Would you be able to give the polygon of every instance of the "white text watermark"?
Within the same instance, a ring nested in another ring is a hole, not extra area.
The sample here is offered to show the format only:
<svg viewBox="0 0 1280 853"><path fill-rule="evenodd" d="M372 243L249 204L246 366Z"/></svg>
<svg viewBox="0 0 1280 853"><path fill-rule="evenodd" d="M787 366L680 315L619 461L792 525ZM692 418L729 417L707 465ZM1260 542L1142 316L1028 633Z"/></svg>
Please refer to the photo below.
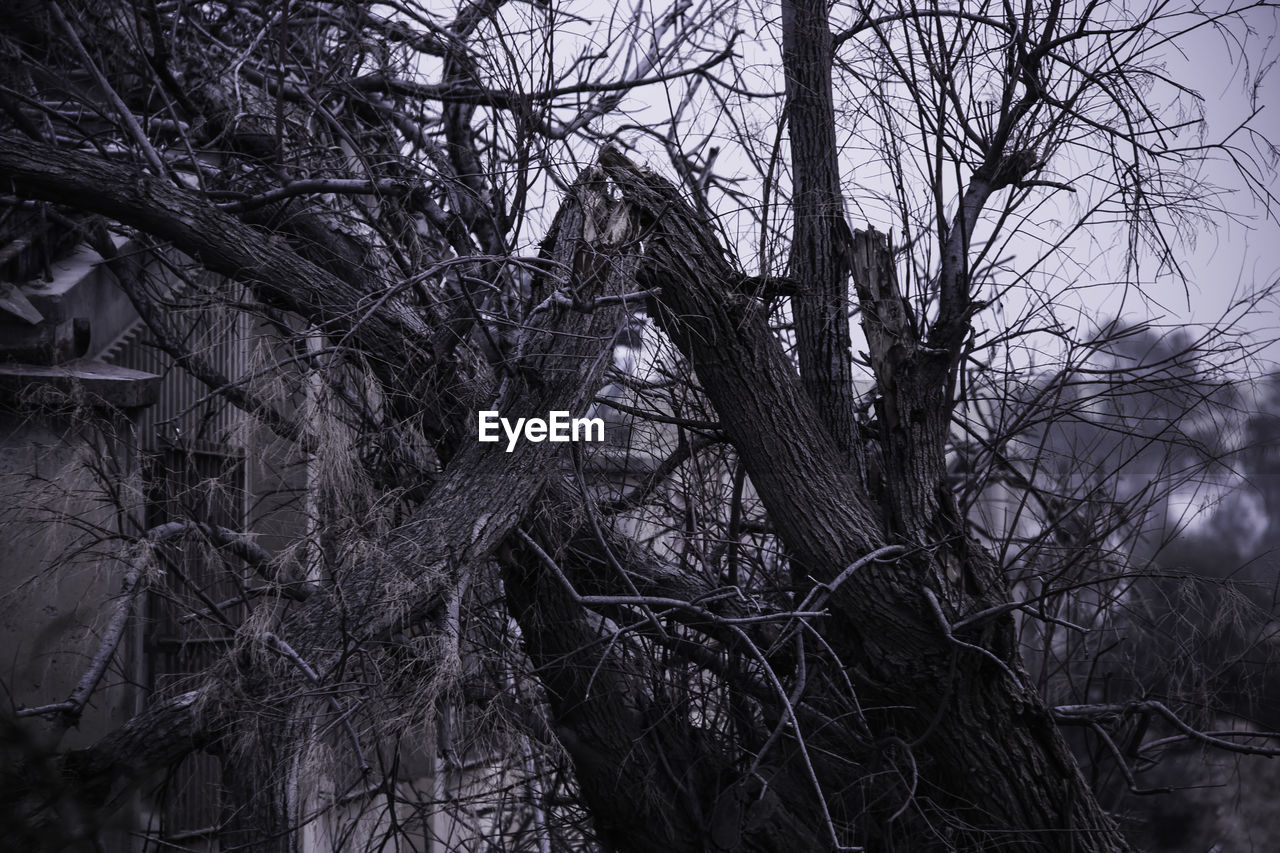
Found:
<svg viewBox="0 0 1280 853"><path fill-rule="evenodd" d="M534 443L545 441L555 442L604 441L605 426L602 418L571 418L569 411L550 411L547 418L517 418L514 422L500 415L497 410L478 411L478 442L500 442L504 432L507 442L506 452L512 452L520 438Z"/></svg>

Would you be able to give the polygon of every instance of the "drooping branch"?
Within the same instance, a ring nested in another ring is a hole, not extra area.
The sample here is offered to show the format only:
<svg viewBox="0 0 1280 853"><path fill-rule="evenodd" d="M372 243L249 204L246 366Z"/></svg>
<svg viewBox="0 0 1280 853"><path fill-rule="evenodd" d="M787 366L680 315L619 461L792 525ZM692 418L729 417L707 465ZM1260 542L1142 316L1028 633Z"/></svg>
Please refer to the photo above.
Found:
<svg viewBox="0 0 1280 853"><path fill-rule="evenodd" d="M87 669L65 701L36 707L17 709L16 717L56 716L59 730L63 731L77 723L114 657L139 595L147 586L146 574L151 557L149 544L133 547L140 552L134 554L124 575L120 596L116 602L111 616L101 634L98 649L93 656Z"/></svg>
<svg viewBox="0 0 1280 853"><path fill-rule="evenodd" d="M102 258L141 320L147 327L156 345L192 376L223 396L229 403L262 421L278 435L292 441L303 439L302 427L250 390L244 389L224 375L205 359L191 351L181 343L181 335L170 323L158 306L149 298L143 286L147 275L144 265L133 253L119 253L103 225L99 222L88 229L89 243Z"/></svg>

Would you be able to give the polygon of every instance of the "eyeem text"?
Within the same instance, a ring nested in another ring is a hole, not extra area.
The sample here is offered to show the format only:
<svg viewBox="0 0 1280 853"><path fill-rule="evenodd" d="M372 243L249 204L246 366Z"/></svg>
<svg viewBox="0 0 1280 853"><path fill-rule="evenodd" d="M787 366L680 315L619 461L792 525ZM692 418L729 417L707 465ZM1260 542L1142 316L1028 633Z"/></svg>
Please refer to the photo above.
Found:
<svg viewBox="0 0 1280 853"><path fill-rule="evenodd" d="M500 416L498 411L479 411L478 416L478 442L499 442L504 432L507 440L506 452L512 452L520 438L533 442L603 441L605 431L603 418L571 418L568 411L550 411L547 418L517 418L513 423L510 419Z"/></svg>

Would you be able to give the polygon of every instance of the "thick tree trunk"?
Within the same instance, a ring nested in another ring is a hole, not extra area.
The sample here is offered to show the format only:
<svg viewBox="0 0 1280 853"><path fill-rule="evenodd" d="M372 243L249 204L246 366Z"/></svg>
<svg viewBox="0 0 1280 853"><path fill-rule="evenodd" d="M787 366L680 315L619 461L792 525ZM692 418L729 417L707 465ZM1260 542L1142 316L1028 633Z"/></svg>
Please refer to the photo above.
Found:
<svg viewBox="0 0 1280 853"><path fill-rule="evenodd" d="M924 818L948 816L961 822L938 841L964 849L1114 851L1127 846L1085 783L1041 699L1021 676L1008 616L991 620L953 638L950 623L1008 600L990 559L968 542L958 520L939 515L929 519L930 528L899 531L898 540L912 549L895 563L872 562L852 574L835 590L827 639L855 677L860 702L879 737L910 743L919 775L918 806ZM883 518L848 468L769 329L763 305L737 288L741 280L712 235L669 183L607 149L601 161L649 235L640 275L643 285L661 289L658 321L688 358L740 455L793 561L793 575L828 584L861 557L888 543ZM929 473L909 467L885 474L905 480Z"/></svg>
<svg viewBox="0 0 1280 853"><path fill-rule="evenodd" d="M827 849L832 842L813 785L789 735L746 772L749 754L724 730L698 723L699 713L681 707L680 691L668 696L660 687L669 676L663 653L723 675L724 683L744 692L762 708L775 708L778 700L769 687L712 646L731 648L732 632L708 624L706 617L677 612L667 616L668 631L633 625L635 614L616 607L583 608L574 595L628 597L616 569L620 560L637 592L653 601L701 601L716 591L711 586L664 566L636 543L604 536L564 521L567 496L552 488L530 529L535 545L513 543L503 561L507 605L519 624L526 648L550 699L557 734L574 762L576 778L600 836L613 849L635 853L730 852L774 853ZM851 766L845 758L858 747L841 722L809 713L804 722L827 729L820 743L839 757L839 771L826 776L833 785L846 784ZM715 644L697 644L676 632L677 621L704 632ZM707 608L725 617L746 615L730 600L722 599ZM631 642L625 634L644 635L653 653L623 651ZM745 737L759 751L769 732L758 724ZM712 697L701 710L717 707L720 697Z"/></svg>

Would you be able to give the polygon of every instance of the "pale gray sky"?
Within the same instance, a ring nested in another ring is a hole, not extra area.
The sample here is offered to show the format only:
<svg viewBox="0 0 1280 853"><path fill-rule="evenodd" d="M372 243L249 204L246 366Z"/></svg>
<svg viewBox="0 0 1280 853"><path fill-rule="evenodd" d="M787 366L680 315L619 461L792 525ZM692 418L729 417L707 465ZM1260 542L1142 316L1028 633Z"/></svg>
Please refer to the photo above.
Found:
<svg viewBox="0 0 1280 853"><path fill-rule="evenodd" d="M1233 302L1270 286L1280 278L1280 228L1224 155L1207 159L1199 176L1223 192L1213 201L1225 211L1186 229L1176 252L1188 282L1148 264L1134 277L1123 268L1123 229L1102 223L1068 242L1042 278L1006 299L1005 316L1017 315L1039 300L1052 301L1062 323L1085 328L1091 319L1121 314L1129 320L1156 319L1171 326L1217 322ZM735 29L738 79L758 91L783 89L778 57L778 5L760 0L699 0L683 5L653 0L621 4L597 0L553 0L550 9L560 28L552 40L539 27L548 6L509 5L502 11L516 55L502 59L494 72L533 90L546 83L548 67L576 67L588 79L659 75L711 55ZM1277 8L1251 9L1248 32L1237 24L1222 32L1206 27L1169 46L1164 55L1169 77L1203 95L1206 125L1180 134L1179 145L1222 139L1256 107L1255 134L1239 133L1233 140L1272 193L1280 188L1265 143L1280 139L1280 83L1273 72L1253 91L1252 79L1277 59ZM765 158L776 141L782 100L751 101L733 96L715 98L703 84L687 102L688 80L674 80L631 92L620 108L596 119L598 128L619 130L656 169L675 177L661 146L638 128L656 128L677 112L681 118L680 143L686 148L719 146L718 174L747 176L743 188L761 197L758 170L744 152L744 144ZM842 114L841 141L851 224L903 231L882 199L893 194L884 168L875 162L877 142L859 127L874 127L878 116L867 112L867 90L858 80L837 85L837 108ZM1085 194L1051 196L1023 229L1024 237L1005 246L1024 265L1068 218L1074 205L1088 203ZM761 263L759 233L731 200L713 195L712 201L748 270ZM1280 302L1271 298L1238 320L1260 340L1280 339ZM566 151L562 175L569 180L594 151ZM530 218L524 237L531 246L540 238L551 209ZM1100 7L1110 14L1148 8L1146 3L1109 3ZM1200 3L1201 10L1222 11L1227 2ZM1167 100L1171 92L1155 87L1152 102ZM850 17L849 9L836 5L833 20ZM1268 349L1269 357L1280 362L1279 342ZM1062 162L1063 174L1086 167ZM549 184L543 188L553 207L556 194ZM715 70L722 80L731 76L723 65Z"/></svg>
<svg viewBox="0 0 1280 853"><path fill-rule="evenodd" d="M1273 210L1269 219L1264 205L1254 197L1236 170L1220 158L1206 165L1212 181L1233 192L1225 205L1239 221L1221 216L1215 230L1207 229L1193 247L1187 247L1187 265L1196 284L1188 298L1176 292L1167 300L1169 310L1197 322L1222 314L1233 296L1268 287L1280 277L1280 210ZM1270 67L1276 58L1277 10L1255 17L1256 35L1246 44L1248 69L1233 61L1222 35L1207 30L1193 35L1186 45L1185 57L1170 56L1170 74L1186 81L1204 97L1207 138L1224 137L1258 110L1253 127L1271 143L1280 144L1280 80L1276 69ZM1247 319L1247 325L1261 337L1280 340L1280 304L1273 298ZM1256 149L1255 143L1243 132L1236 138L1244 150ZM1269 191L1280 193L1280 183L1273 171L1269 176ZM1272 360L1280 361L1280 344L1273 344L1267 352ZM1268 71L1255 91L1249 76ZM1259 165L1275 167L1275 162Z"/></svg>

